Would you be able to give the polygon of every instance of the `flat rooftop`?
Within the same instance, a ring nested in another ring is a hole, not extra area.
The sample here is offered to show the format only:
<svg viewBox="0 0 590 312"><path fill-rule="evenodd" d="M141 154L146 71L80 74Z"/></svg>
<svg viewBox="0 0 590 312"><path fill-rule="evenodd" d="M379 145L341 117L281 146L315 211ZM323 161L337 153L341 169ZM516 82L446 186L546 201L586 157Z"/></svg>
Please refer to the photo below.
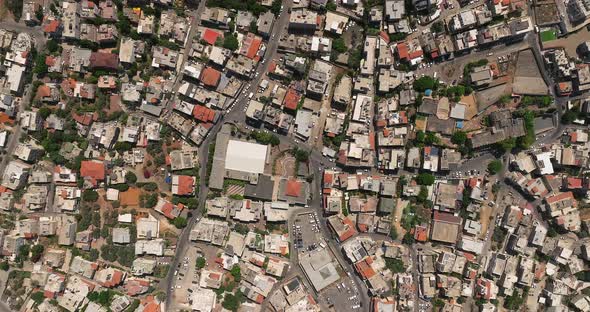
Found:
<svg viewBox="0 0 590 312"><path fill-rule="evenodd" d="M225 160L225 170L233 170L243 172L260 174L264 172L268 150L268 146L259 144L235 140L229 140Z"/></svg>

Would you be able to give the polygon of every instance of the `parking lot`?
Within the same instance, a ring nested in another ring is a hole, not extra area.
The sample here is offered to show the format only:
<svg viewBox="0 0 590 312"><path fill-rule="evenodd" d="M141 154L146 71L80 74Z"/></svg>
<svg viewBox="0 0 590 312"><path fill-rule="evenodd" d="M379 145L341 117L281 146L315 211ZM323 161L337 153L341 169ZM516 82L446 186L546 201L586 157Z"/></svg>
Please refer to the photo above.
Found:
<svg viewBox="0 0 590 312"><path fill-rule="evenodd" d="M350 277L346 276L338 281L338 282L323 290L319 297L320 301L331 307L336 311L360 311L367 310L368 306L363 309L361 305L358 291L354 285Z"/></svg>
<svg viewBox="0 0 590 312"><path fill-rule="evenodd" d="M200 250L195 245L189 245L177 267L173 268L174 272L174 277L173 284L171 287L174 308L179 309L185 309L193 303L190 302L193 289L198 287L200 277L196 268L196 259L202 255Z"/></svg>
<svg viewBox="0 0 590 312"><path fill-rule="evenodd" d="M319 248L323 248L325 245L320 239L319 231L320 232L317 213L313 212L305 212L297 215L292 226L291 232L293 237L293 246L298 252L303 253Z"/></svg>

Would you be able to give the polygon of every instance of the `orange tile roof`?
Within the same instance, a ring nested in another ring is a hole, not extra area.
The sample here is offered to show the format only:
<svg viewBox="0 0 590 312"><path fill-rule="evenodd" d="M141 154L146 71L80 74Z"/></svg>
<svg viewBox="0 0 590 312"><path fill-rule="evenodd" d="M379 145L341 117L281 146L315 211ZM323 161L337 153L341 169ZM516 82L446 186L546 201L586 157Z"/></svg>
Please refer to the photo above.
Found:
<svg viewBox="0 0 590 312"><path fill-rule="evenodd" d="M574 199L573 198L573 193L571 192L566 192L551 196L547 198L546 199L547 203L551 204L556 202L570 198Z"/></svg>
<svg viewBox="0 0 590 312"><path fill-rule="evenodd" d="M300 195L302 183L294 179L290 179L287 183L285 191L285 194L288 196L297 197Z"/></svg>
<svg viewBox="0 0 590 312"><path fill-rule="evenodd" d="M46 24L43 28L43 31L47 33L52 33L57 31L60 25L60 21L58 20L51 20L50 22Z"/></svg>
<svg viewBox="0 0 590 312"><path fill-rule="evenodd" d="M461 222L461 218L450 213L446 213L435 211L433 216L433 220L456 224L460 224Z"/></svg>
<svg viewBox="0 0 590 312"><path fill-rule="evenodd" d="M50 87L44 84L44 85L39 86L37 90L36 97L37 98L47 97L51 96L51 91Z"/></svg>
<svg viewBox="0 0 590 312"><path fill-rule="evenodd" d="M362 261L355 263L355 267L361 276L365 279L369 279L375 275L376 273L366 260L362 260Z"/></svg>
<svg viewBox="0 0 590 312"><path fill-rule="evenodd" d="M178 178L178 190L177 194L180 195L189 195L193 193L194 191L194 179L192 176L180 175Z"/></svg>
<svg viewBox="0 0 590 312"><path fill-rule="evenodd" d="M408 59L409 57L408 47L406 43L399 43L397 46L397 50L399 58L402 59Z"/></svg>
<svg viewBox="0 0 590 312"><path fill-rule="evenodd" d="M569 189L574 189L581 188L582 186L582 180L581 178L577 178L569 177L571 178L567 178L567 184Z"/></svg>
<svg viewBox="0 0 590 312"><path fill-rule="evenodd" d="M51 66L55 65L55 58L51 56L47 55L49 56L46 56L45 63L47 66Z"/></svg>
<svg viewBox="0 0 590 312"><path fill-rule="evenodd" d="M409 58L412 59L417 58L423 56L423 52L422 50L418 50L418 51L411 52L409 55Z"/></svg>
<svg viewBox="0 0 590 312"><path fill-rule="evenodd" d="M422 242L426 242L427 240L427 228L422 226L418 226L418 224L415 228L414 237L415 240Z"/></svg>
<svg viewBox="0 0 590 312"><path fill-rule="evenodd" d="M349 218L345 217L342 221L343 224L348 225L348 227L347 231L346 231L339 236L339 240L342 242L352 237L357 234L357 232L352 221Z"/></svg>
<svg viewBox="0 0 590 312"><path fill-rule="evenodd" d="M123 281L124 273L118 270L114 270L110 280L107 281L103 283L102 282L102 286L110 288L114 287L120 284Z"/></svg>
<svg viewBox="0 0 590 312"><path fill-rule="evenodd" d="M258 37L253 37L255 38L252 38L247 51L246 56L247 57L251 59L253 59L255 58L260 47L262 42L262 39Z"/></svg>
<svg viewBox="0 0 590 312"><path fill-rule="evenodd" d="M209 29L206 29L203 33L201 37L201 39L202 39L211 45L214 45L217 40L221 35L219 32Z"/></svg>
<svg viewBox="0 0 590 312"><path fill-rule="evenodd" d="M193 116L198 120L202 122L213 122L215 117L215 110L206 107L201 105L195 105L195 106L193 110Z"/></svg>
<svg viewBox="0 0 590 312"><path fill-rule="evenodd" d="M294 89L293 88L289 88L285 96L284 101L284 107L288 109L293 110L297 109L297 107L301 98L301 97L298 92Z"/></svg>
<svg viewBox="0 0 590 312"><path fill-rule="evenodd" d="M324 173L324 184L329 184L333 183L333 174L329 173Z"/></svg>
<svg viewBox="0 0 590 312"><path fill-rule="evenodd" d="M203 84L207 86L216 87L218 84L221 77L221 73L218 71L210 67L206 67L201 73L201 75L200 79Z"/></svg>
<svg viewBox="0 0 590 312"><path fill-rule="evenodd" d="M391 42L390 41L390 39L388 35L385 31L381 31L379 34L380 37L387 43Z"/></svg>
<svg viewBox="0 0 590 312"><path fill-rule="evenodd" d="M103 162L99 161L86 160L81 162L80 175L83 177L89 177L99 181L101 181L105 179L105 167Z"/></svg>
<svg viewBox="0 0 590 312"><path fill-rule="evenodd" d="M72 118L77 122L83 125L88 126L90 125L93 119L93 115L89 113L83 114L81 115L76 113L72 111L71 114Z"/></svg>
<svg viewBox="0 0 590 312"><path fill-rule="evenodd" d="M268 70L269 72L273 73L275 70L277 65L275 61L273 60L269 63Z"/></svg>

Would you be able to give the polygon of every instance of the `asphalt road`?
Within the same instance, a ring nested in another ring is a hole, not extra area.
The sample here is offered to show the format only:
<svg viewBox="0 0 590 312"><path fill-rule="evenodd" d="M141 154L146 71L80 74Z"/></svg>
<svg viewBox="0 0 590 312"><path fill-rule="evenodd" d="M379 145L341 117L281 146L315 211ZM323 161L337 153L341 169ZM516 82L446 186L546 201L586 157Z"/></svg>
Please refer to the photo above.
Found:
<svg viewBox="0 0 590 312"><path fill-rule="evenodd" d="M6 29L17 33L26 32L30 34L33 38L35 47L37 51L41 51L44 49L46 41L39 27L32 28L22 24L11 21L2 21L0 24L0 28ZM8 142L5 149L5 155L0 163L0 174L2 174L10 160L12 160L12 156L17 145L20 140L22 133L23 132L19 123L21 109L18 110L15 125L11 134L8 139ZM29 84L24 91L21 103L22 104L31 102L32 93L32 84ZM5 302L0 302L0 312L10 312L11 310L6 304Z"/></svg>
<svg viewBox="0 0 590 312"><path fill-rule="evenodd" d="M278 39L268 43L264 59L258 66L256 72L255 79L251 80L251 84L249 88L243 88L237 96L232 108L210 131L199 150L200 178L200 182L198 198L199 200L198 209L194 211L185 228L178 239L176 250L177 251L173 261L170 265L171 270L169 270L167 277L160 282L160 288L165 289L167 294L166 307L171 307L172 295L170 288L173 283L173 268L175 268L180 260L179 254L186 248L186 244L189 243L189 234L197 219L200 218L203 212L208 191L209 190L206 182L208 178L207 174L208 152L210 144L215 140L216 136L225 120L235 120L239 122L245 122L245 115L242 111L248 102L247 94L250 92L255 92L259 84L263 74L266 70L270 60L276 57L277 53ZM276 21L273 27L271 38L279 38L278 34L286 27L289 19L288 9L291 5L291 1L283 0L284 9ZM203 0L199 5L197 12L200 12L205 8ZM194 25L198 25L200 14L196 14ZM181 80L177 80L177 85L180 81ZM175 90L179 86L175 86Z"/></svg>

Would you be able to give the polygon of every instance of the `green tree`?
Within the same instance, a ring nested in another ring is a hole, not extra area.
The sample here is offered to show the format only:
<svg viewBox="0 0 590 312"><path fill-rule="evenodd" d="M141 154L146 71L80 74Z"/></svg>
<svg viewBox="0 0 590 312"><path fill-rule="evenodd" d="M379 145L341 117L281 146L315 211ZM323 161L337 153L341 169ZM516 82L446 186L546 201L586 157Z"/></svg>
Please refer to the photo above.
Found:
<svg viewBox="0 0 590 312"><path fill-rule="evenodd" d="M510 95L502 95L499 99L498 101L499 103L504 105L509 103L511 99Z"/></svg>
<svg viewBox="0 0 590 312"><path fill-rule="evenodd" d="M17 257L22 261L29 259L30 247L30 245L26 244L19 247L17 253Z"/></svg>
<svg viewBox="0 0 590 312"><path fill-rule="evenodd" d="M506 309L513 310L518 310L524 303L524 296L519 296L518 291L514 291L512 295L505 297L504 306Z"/></svg>
<svg viewBox="0 0 590 312"><path fill-rule="evenodd" d="M445 305L444 301L439 298L435 298L433 301L433 306L439 308L441 308L445 306Z"/></svg>
<svg viewBox="0 0 590 312"><path fill-rule="evenodd" d="M335 0L329 0L326 4L326 9L330 11L335 11L337 10L337 6L334 1Z"/></svg>
<svg viewBox="0 0 590 312"><path fill-rule="evenodd" d="M386 267L393 273L400 273L405 272L405 267L403 261L399 259L395 259L387 258L385 260Z"/></svg>
<svg viewBox="0 0 590 312"><path fill-rule="evenodd" d="M487 167L488 171L493 175L501 171L503 166L501 161L497 160L494 160L490 162Z"/></svg>
<svg viewBox="0 0 590 312"><path fill-rule="evenodd" d="M238 49L239 45L239 43L237 39L234 35L230 33L226 33L224 39L223 43L223 47L232 51L234 51Z"/></svg>
<svg viewBox="0 0 590 312"><path fill-rule="evenodd" d="M300 162L304 162L308 161L309 157L309 152L303 149L301 149L297 147L295 147L292 151L293 154L296 160Z"/></svg>
<svg viewBox="0 0 590 312"><path fill-rule="evenodd" d="M51 39L47 41L46 46L47 50L52 53L54 53L58 51L60 47L59 43L52 39Z"/></svg>
<svg viewBox="0 0 590 312"><path fill-rule="evenodd" d="M135 184L137 181L137 176L132 172L130 171L126 173L125 177L125 181L130 184Z"/></svg>
<svg viewBox="0 0 590 312"><path fill-rule="evenodd" d="M22 15L23 5L23 1L21 0L5 0L4 3L5 7L12 13L16 21L18 22Z"/></svg>
<svg viewBox="0 0 590 312"><path fill-rule="evenodd" d="M417 131L415 137L415 141L418 143L424 143L425 141L426 136L424 132L420 130L421 131Z"/></svg>
<svg viewBox="0 0 590 312"><path fill-rule="evenodd" d="M186 227L187 223L187 219L183 217L177 217L173 219L172 222L176 228L181 229L185 227Z"/></svg>
<svg viewBox="0 0 590 312"><path fill-rule="evenodd" d="M3 261L1 262L0 263L0 270L7 271L8 271L10 267L7 261Z"/></svg>
<svg viewBox="0 0 590 312"><path fill-rule="evenodd" d="M280 11L281 11L282 1L280 0L273 0L271 7L271 12L276 15L279 15Z"/></svg>
<svg viewBox="0 0 590 312"><path fill-rule="evenodd" d="M424 142L429 145L433 145L441 143L440 142L440 140L436 134L432 132L427 132L426 135Z"/></svg>
<svg viewBox="0 0 590 312"><path fill-rule="evenodd" d="M561 118L561 122L564 124L570 124L575 120L578 118L578 114L570 109L563 114Z"/></svg>
<svg viewBox="0 0 590 312"><path fill-rule="evenodd" d="M224 297L222 304L223 308L224 308L231 311L237 311L240 304L240 303L236 295L229 293L230 294L225 294Z"/></svg>
<svg viewBox="0 0 590 312"><path fill-rule="evenodd" d="M45 64L46 54L44 53L39 53L35 59L35 65L33 70L33 74L34 73L41 76L47 73L48 71L48 67L46 63Z"/></svg>
<svg viewBox="0 0 590 312"><path fill-rule="evenodd" d="M425 204L428 199L428 190L426 186L422 185L420 188L420 190L417 196L417 202Z"/></svg>
<svg viewBox="0 0 590 312"><path fill-rule="evenodd" d="M338 52L341 53L343 53L347 51L347 48L343 38L338 38L334 39L332 43L332 48Z"/></svg>
<svg viewBox="0 0 590 312"><path fill-rule="evenodd" d="M199 269L201 269L205 267L206 265L206 259L204 257L200 257L196 259L196 267Z"/></svg>
<svg viewBox="0 0 590 312"><path fill-rule="evenodd" d="M239 265L235 265L231 268L230 273L233 277L235 282L237 283L240 282L241 278L241 270Z"/></svg>
<svg viewBox="0 0 590 312"><path fill-rule="evenodd" d="M453 135L452 134L451 141L453 144L459 145L463 145L466 143L467 139L467 135L465 132L461 131L456 131Z"/></svg>
<svg viewBox="0 0 590 312"><path fill-rule="evenodd" d="M503 153L511 150L516 147L516 138L512 138L509 138L497 143L496 144L497 149Z"/></svg>
<svg viewBox="0 0 590 312"><path fill-rule="evenodd" d="M362 50L358 48L352 51L349 56L348 61L348 67L354 70L358 70L360 66L361 60L363 59Z"/></svg>
<svg viewBox="0 0 590 312"><path fill-rule="evenodd" d="M433 185L435 180L435 178L432 174L426 173L420 173L416 178L416 182L420 185Z"/></svg>
<svg viewBox="0 0 590 312"><path fill-rule="evenodd" d="M436 33L440 33L444 31L444 26L442 22L441 21L437 21L433 23L431 27L431 32Z"/></svg>
<svg viewBox="0 0 590 312"><path fill-rule="evenodd" d="M34 245L31 249L31 261L34 262L38 262L41 258L42 254L43 256L44 247L43 245L37 244L38 245Z"/></svg>
<svg viewBox="0 0 590 312"><path fill-rule="evenodd" d="M88 202L95 202L97 201L99 196L97 192L93 190L85 190L82 195L82 200Z"/></svg>
<svg viewBox="0 0 590 312"><path fill-rule="evenodd" d="M41 304L44 301L45 297L43 292L39 291L34 293L31 296L31 298L35 303L37 305Z"/></svg>
<svg viewBox="0 0 590 312"><path fill-rule="evenodd" d="M429 76L424 76L414 81L414 85L413 86L415 90L419 92L423 92L429 89L432 90L436 90L438 86L438 80Z"/></svg>
<svg viewBox="0 0 590 312"><path fill-rule="evenodd" d="M42 118L45 119L50 115L52 111L48 107L44 106L40 108L39 111L38 111Z"/></svg>
<svg viewBox="0 0 590 312"><path fill-rule="evenodd" d="M393 225L390 230L390 235L388 236L390 236L392 240L397 240L399 235L398 234L396 229Z"/></svg>

